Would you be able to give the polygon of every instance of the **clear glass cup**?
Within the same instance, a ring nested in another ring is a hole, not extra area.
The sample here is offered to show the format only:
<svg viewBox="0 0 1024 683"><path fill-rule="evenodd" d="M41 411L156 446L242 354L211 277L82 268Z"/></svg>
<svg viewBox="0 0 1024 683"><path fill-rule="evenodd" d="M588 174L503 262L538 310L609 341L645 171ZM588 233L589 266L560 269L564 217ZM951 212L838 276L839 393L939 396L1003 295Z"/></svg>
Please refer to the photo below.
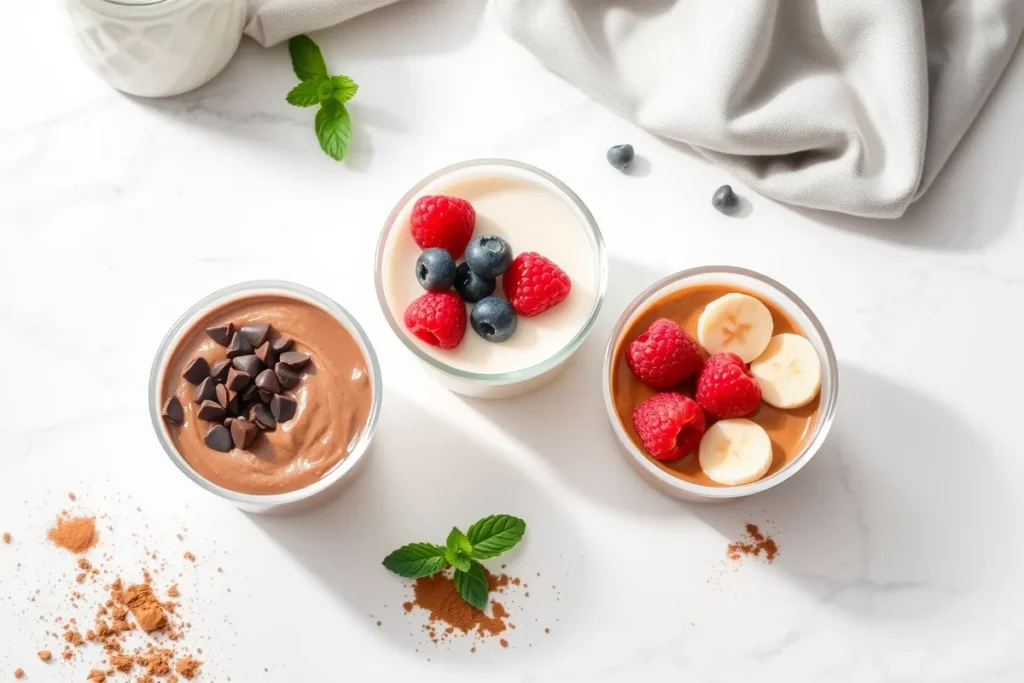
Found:
<svg viewBox="0 0 1024 683"><path fill-rule="evenodd" d="M528 164L508 159L475 159L461 162L438 170L418 182L395 205L384 226L378 242L375 258L375 285L379 303L385 318L395 334L412 354L447 388L459 394L484 398L507 398L520 395L536 390L555 378L592 330L602 306L607 285L608 267L604 241L595 219L581 199L567 186L549 173ZM588 316L576 335L564 346L548 357L529 367L509 372L493 373L472 372L453 367L426 353L409 336L402 321L396 319L388 304L382 279L382 266L388 240L403 210L424 188L447 175L470 168L488 168L510 169L538 181L564 196L580 213L591 248L598 280L595 289L595 298Z"/></svg>
<svg viewBox="0 0 1024 683"><path fill-rule="evenodd" d="M160 344L152 365L149 382L149 404L151 421L158 440L169 458L187 477L202 488L249 512L283 512L318 502L341 482L354 476L365 457L373 437L380 413L383 387L378 359L366 334L358 323L343 307L319 292L297 284L283 281L264 280L239 283L214 292L190 307L172 326ZM365 427L356 442L350 445L348 455L314 483L299 490L278 494L253 494L237 492L212 483L197 473L180 455L171 439L161 413L161 392L167 360L182 335L196 319L212 308L228 301L262 294L278 294L293 297L310 303L330 313L355 339L366 360L372 388L372 402Z"/></svg>
<svg viewBox="0 0 1024 683"><path fill-rule="evenodd" d="M655 283L635 298L621 315L611 333L603 362L603 392L607 414L614 432L628 460L646 481L663 492L681 499L702 502L716 502L748 496L767 490L790 478L806 465L822 446L834 421L838 395L838 366L834 351L824 328L808 306L794 293L771 278L747 269L727 266L705 266L678 272ZM799 454L787 465L773 475L745 485L716 487L700 485L669 474L655 464L634 444L621 423L611 396L611 371L613 356L621 335L633 318L651 302L677 290L697 285L715 285L732 286L772 302L793 320L813 346L822 364L822 380L818 415L812 433Z"/></svg>

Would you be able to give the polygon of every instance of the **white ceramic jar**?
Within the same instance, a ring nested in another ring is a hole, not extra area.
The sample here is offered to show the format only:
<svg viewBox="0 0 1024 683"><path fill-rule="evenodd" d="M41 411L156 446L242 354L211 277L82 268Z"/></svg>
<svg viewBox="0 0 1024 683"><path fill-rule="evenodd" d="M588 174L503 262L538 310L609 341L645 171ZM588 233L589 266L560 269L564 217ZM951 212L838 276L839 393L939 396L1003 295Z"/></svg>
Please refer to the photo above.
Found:
<svg viewBox="0 0 1024 683"><path fill-rule="evenodd" d="M71 20L74 36L83 58L92 69L112 86L126 93L148 97L163 97L183 93L205 84L222 70L236 51L243 32L247 5L246 0L63 0Z"/></svg>

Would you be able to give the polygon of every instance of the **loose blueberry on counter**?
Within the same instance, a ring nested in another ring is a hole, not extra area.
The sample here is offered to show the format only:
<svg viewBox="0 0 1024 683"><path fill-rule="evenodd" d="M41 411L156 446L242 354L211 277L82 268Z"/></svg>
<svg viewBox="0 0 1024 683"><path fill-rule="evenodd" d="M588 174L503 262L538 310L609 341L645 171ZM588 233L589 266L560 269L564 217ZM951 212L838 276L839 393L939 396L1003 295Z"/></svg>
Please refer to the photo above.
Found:
<svg viewBox="0 0 1024 683"><path fill-rule="evenodd" d="M471 312L470 320L472 328L484 339L491 342L502 342L510 338L517 328L517 315L511 304L505 299L495 296L487 296L476 303Z"/></svg>
<svg viewBox="0 0 1024 683"><path fill-rule="evenodd" d="M739 198L734 192L730 185L723 185L715 191L712 199L712 203L715 209L725 214L730 214L734 212L739 205Z"/></svg>
<svg viewBox="0 0 1024 683"><path fill-rule="evenodd" d="M454 285L456 291L465 302L475 303L494 293L496 286L495 278L485 278L472 271L467 263L462 263L457 268Z"/></svg>
<svg viewBox="0 0 1024 683"><path fill-rule="evenodd" d="M631 164L634 158L634 150L631 144L624 144L620 145L616 145L608 149L606 156L608 161L612 166L621 171L627 170Z"/></svg>
<svg viewBox="0 0 1024 683"><path fill-rule="evenodd" d="M471 270L482 277L489 278L495 278L505 272L512 263L512 252L510 247L504 239L493 235L485 235L473 239L468 245L465 255L465 260Z"/></svg>
<svg viewBox="0 0 1024 683"><path fill-rule="evenodd" d="M425 290L434 292L448 290L455 281L456 273L456 264L448 251L442 248L430 248L423 251L417 259L415 268L417 280Z"/></svg>

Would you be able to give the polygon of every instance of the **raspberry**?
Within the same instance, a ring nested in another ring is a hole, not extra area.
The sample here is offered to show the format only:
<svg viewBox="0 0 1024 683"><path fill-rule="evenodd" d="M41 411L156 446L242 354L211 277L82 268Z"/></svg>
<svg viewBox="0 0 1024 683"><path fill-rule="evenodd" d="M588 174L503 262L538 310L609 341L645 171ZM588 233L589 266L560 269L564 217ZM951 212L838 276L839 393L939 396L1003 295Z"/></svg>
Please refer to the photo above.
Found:
<svg viewBox="0 0 1024 683"><path fill-rule="evenodd" d="M726 352L712 355L705 363L697 382L696 401L707 413L716 418L723 419L743 417L753 412L757 409L762 397L761 389L755 378L750 374L748 367L738 355Z"/></svg>
<svg viewBox="0 0 1024 683"><path fill-rule="evenodd" d="M698 344L683 328L673 321L665 318L654 321L644 333L628 345L626 352L627 361L635 376L645 384L655 389L667 389L698 373L704 362Z"/></svg>
<svg viewBox="0 0 1024 683"><path fill-rule="evenodd" d="M633 413L633 424L645 448L658 460L667 461L677 460L687 455L696 449L705 431L705 416L699 405L691 399L679 393L668 392L658 394L641 403Z"/></svg>
<svg viewBox="0 0 1024 683"><path fill-rule="evenodd" d="M418 199L413 208L410 221L412 235L417 245L424 249L436 247L446 249L453 258L457 259L462 256L474 230L476 214L471 204L465 200L456 197L427 195Z"/></svg>
<svg viewBox="0 0 1024 683"><path fill-rule="evenodd" d="M518 314L527 317L533 317L557 305L567 297L571 289L571 282L566 273L550 260L534 252L524 252L515 257L502 279L503 288L506 296Z"/></svg>
<svg viewBox="0 0 1024 683"><path fill-rule="evenodd" d="M465 305L457 294L449 290L441 292L427 292L409 305L404 314L405 325L416 337L428 344L445 349L452 349L459 345L465 333L467 322Z"/></svg>

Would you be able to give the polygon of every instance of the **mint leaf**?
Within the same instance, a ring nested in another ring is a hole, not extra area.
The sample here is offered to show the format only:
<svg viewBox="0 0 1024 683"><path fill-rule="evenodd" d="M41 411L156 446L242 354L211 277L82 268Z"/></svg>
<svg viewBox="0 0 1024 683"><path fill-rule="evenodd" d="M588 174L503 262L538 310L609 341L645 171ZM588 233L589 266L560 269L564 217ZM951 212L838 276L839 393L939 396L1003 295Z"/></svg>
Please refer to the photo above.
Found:
<svg viewBox="0 0 1024 683"><path fill-rule="evenodd" d="M404 546L388 555L382 562L383 566L393 573L409 578L418 578L431 575L445 568L446 564L444 547L426 543L412 543Z"/></svg>
<svg viewBox="0 0 1024 683"><path fill-rule="evenodd" d="M458 571L469 571L471 567L472 561L471 556L459 553L448 562Z"/></svg>
<svg viewBox="0 0 1024 683"><path fill-rule="evenodd" d="M323 151L332 158L339 161L344 158L347 152L351 138L351 121L345 106L332 98L323 102L315 118L315 131Z"/></svg>
<svg viewBox="0 0 1024 683"><path fill-rule="evenodd" d="M488 595L488 583L482 567L478 562L472 561L468 570L462 570L456 569L454 576L454 582L458 592L463 599L478 610L482 610L486 607Z"/></svg>
<svg viewBox="0 0 1024 683"><path fill-rule="evenodd" d="M299 79L303 81L315 76L327 78L329 74L322 54L316 43L306 35L299 35L290 39L288 46L294 72Z"/></svg>
<svg viewBox="0 0 1024 683"><path fill-rule="evenodd" d="M333 89L333 96L339 101L343 103L351 99L356 95L359 86L348 76L341 75L331 76L331 81Z"/></svg>
<svg viewBox="0 0 1024 683"><path fill-rule="evenodd" d="M467 536L472 548L472 557L479 560L491 558L501 554L518 544L525 532L526 524L522 519L508 515L492 515L476 522L469 528Z"/></svg>
<svg viewBox="0 0 1024 683"><path fill-rule="evenodd" d="M287 95L286 99L290 104L300 107L309 107L320 103L321 99L319 95L319 90L324 80L318 77L314 77L304 81L295 86Z"/></svg>
<svg viewBox="0 0 1024 683"><path fill-rule="evenodd" d="M463 532L454 526L446 541L446 550L445 557L447 561L458 569L463 571L467 571L472 550L472 546Z"/></svg>

